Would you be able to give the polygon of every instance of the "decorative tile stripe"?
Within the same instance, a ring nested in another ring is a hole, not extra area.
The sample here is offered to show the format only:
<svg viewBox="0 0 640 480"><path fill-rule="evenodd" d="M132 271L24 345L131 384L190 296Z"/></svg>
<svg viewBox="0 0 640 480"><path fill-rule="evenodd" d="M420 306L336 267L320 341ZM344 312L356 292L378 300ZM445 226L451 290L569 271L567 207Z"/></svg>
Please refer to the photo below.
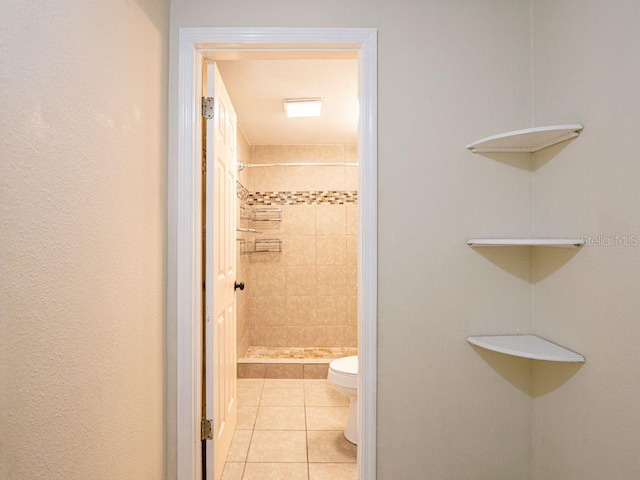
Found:
<svg viewBox="0 0 640 480"><path fill-rule="evenodd" d="M249 192L246 202L250 205L300 205L325 204L340 205L350 203L357 204L358 196L358 191L283 191L281 192Z"/></svg>

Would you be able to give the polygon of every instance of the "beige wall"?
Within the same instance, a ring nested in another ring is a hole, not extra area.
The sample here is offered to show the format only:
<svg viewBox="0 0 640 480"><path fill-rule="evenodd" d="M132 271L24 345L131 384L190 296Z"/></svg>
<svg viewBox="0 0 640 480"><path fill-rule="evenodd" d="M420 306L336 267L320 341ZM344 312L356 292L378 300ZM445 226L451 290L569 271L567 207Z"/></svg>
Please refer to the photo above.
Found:
<svg viewBox="0 0 640 480"><path fill-rule="evenodd" d="M258 238L277 238L282 240L282 253L257 253L240 256L250 263L245 276L247 288L243 295L250 297L249 322L251 326L249 344L254 346L309 347L357 347L357 203L332 204L315 201L309 204L282 205L282 222L246 222L242 225L262 231L259 235L243 234L248 241ZM292 192L303 195L319 191L336 192L357 191L357 168L341 166L275 166L258 168L248 168L241 171L251 192ZM272 146L253 146L251 162L256 164L309 162L348 163L358 162L356 146L330 145L276 145Z"/></svg>
<svg viewBox="0 0 640 480"><path fill-rule="evenodd" d="M169 1L151 0L108 2L70 0L54 2L8 0L0 4L0 89L3 98L0 113L0 226L1 236L0 279L0 479L164 479L164 335L166 104Z"/></svg>
<svg viewBox="0 0 640 480"><path fill-rule="evenodd" d="M468 153L463 145L483 136L530 125L530 2L509 0L462 2L331 0L312 2L264 0L233 1L175 0L172 5L171 109L177 111L177 52L179 27L204 26L276 26L375 27L379 30L378 67L379 230L378 363L378 476L381 480L418 478L495 480L529 479L531 435L531 361L487 355L483 357L465 342L466 335L527 330L531 327L531 286L526 277L529 267L527 254L513 254L520 276L513 275L465 245L466 238L476 235L529 233L531 229L532 173ZM175 327L174 299L170 298L169 328ZM175 182L176 164L170 162L170 177ZM170 149L175 160L175 134ZM171 132L178 131L172 114ZM170 418L176 405L169 404ZM170 238L171 251L176 238Z"/></svg>
<svg viewBox="0 0 640 480"><path fill-rule="evenodd" d="M541 235L585 235L597 242L605 243L612 237L640 240L640 167L636 143L640 112L640 58L638 54L640 11L637 1L630 0L608 3L595 0L570 0L558 1L534 0L535 119L537 124L579 122L585 126L583 134L538 168L536 178L535 224ZM539 480L579 479L596 480L605 478L630 480L640 478L639 442L640 428L640 369L638 288L640 284L640 246L608 245L587 245L570 260L560 252L541 252L538 257L538 268L541 279L535 287L535 330L585 355L588 362L579 370L543 363L536 364L536 396L534 402L534 479Z"/></svg>

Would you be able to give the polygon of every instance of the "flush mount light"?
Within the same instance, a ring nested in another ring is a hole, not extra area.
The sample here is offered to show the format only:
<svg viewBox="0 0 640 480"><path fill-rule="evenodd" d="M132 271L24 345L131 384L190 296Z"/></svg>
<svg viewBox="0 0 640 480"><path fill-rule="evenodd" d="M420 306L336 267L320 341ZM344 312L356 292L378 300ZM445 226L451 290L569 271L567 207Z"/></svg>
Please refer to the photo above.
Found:
<svg viewBox="0 0 640 480"><path fill-rule="evenodd" d="M305 98L303 99L286 99L284 102L284 108L288 118L303 117L315 117L320 116L322 107L322 98Z"/></svg>

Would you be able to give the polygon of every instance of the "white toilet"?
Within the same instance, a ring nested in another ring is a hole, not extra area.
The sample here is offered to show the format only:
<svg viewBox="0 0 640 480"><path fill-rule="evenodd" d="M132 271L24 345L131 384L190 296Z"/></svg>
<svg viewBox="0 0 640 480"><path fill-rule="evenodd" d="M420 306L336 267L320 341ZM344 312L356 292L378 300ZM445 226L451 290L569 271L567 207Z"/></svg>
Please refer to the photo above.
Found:
<svg viewBox="0 0 640 480"><path fill-rule="evenodd" d="M358 356L349 356L336 359L330 362L327 377L329 383L339 392L349 397L350 404L347 422L345 428L344 435L347 440L354 444L358 444L357 405L358 373Z"/></svg>

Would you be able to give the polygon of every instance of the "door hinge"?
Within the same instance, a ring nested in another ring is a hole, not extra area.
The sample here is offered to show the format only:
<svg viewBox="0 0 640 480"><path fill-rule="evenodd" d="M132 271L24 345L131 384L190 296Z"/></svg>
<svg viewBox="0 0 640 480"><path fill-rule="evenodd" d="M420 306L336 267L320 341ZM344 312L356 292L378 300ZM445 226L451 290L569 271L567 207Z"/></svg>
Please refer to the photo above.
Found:
<svg viewBox="0 0 640 480"><path fill-rule="evenodd" d="M202 419L201 426L201 439L204 440L213 440L213 420L211 419Z"/></svg>
<svg viewBox="0 0 640 480"><path fill-rule="evenodd" d="M214 117L214 97L203 97L202 100L202 114L203 118L209 119L213 119Z"/></svg>

